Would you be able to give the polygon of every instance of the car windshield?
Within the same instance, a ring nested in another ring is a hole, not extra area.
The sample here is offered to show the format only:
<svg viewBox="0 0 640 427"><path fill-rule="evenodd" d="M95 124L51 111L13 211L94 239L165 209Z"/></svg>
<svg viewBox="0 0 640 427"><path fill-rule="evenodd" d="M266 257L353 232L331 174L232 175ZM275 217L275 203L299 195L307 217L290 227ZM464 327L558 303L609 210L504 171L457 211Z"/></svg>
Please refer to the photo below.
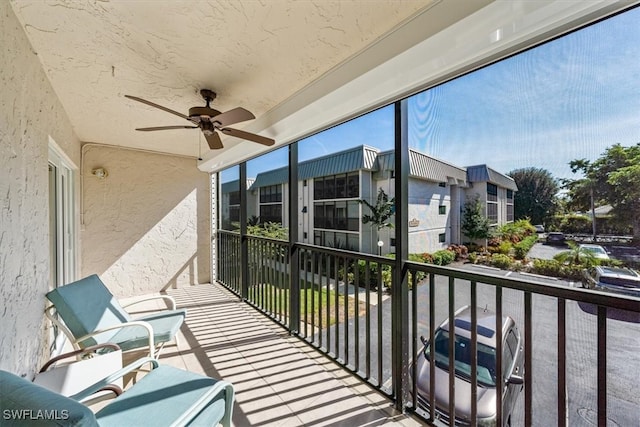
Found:
<svg viewBox="0 0 640 427"><path fill-rule="evenodd" d="M582 249L591 253L596 254L606 254L606 252L602 247L594 246L583 246Z"/></svg>
<svg viewBox="0 0 640 427"><path fill-rule="evenodd" d="M494 387L496 383L496 365L495 348L478 343L477 346L477 380L479 384L489 387ZM457 376L467 380L471 379L471 341L467 338L455 334L455 360L454 364L456 377ZM434 339L435 345L435 363L440 369L448 370L449 362L449 333L442 329L436 332ZM429 361L429 344L424 349L425 358Z"/></svg>

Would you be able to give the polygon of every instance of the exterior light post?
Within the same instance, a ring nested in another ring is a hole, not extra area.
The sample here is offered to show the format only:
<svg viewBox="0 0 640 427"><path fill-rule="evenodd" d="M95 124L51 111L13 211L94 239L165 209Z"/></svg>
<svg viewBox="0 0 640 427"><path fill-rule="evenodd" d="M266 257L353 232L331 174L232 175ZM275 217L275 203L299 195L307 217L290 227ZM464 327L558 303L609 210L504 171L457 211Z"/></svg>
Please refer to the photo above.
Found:
<svg viewBox="0 0 640 427"><path fill-rule="evenodd" d="M377 243L379 249L378 250L378 255L381 256L382 252L382 248L384 244L385 243L381 240L380 239Z"/></svg>

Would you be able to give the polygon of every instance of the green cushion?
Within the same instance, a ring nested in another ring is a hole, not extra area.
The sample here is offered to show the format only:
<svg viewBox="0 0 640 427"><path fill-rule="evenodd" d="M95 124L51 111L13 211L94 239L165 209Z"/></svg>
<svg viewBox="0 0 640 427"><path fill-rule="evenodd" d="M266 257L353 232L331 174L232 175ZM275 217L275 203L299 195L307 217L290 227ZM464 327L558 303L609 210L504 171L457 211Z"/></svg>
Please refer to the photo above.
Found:
<svg viewBox="0 0 640 427"><path fill-rule="evenodd" d="M212 378L168 366L160 366L146 375L133 386L113 401L106 407L97 412L96 416L101 426L146 425L170 425L187 411L219 381ZM215 425L223 418L225 411L225 394L222 390L214 401L198 414L197 419L190 424L194 425Z"/></svg>
<svg viewBox="0 0 640 427"><path fill-rule="evenodd" d="M155 344L171 341L184 321L186 314L186 310L182 309L180 310L167 310L142 317L132 320L143 320L147 322L153 327ZM148 340L146 329L142 327L128 327L119 330L115 335L110 338L110 342L118 344L123 351L147 346Z"/></svg>
<svg viewBox="0 0 640 427"><path fill-rule="evenodd" d="M57 312L75 337L78 338L94 331L111 326L127 322L131 320L130 316L120 305L96 274L87 277L55 289L46 294L47 298L54 304ZM110 331L84 341L81 345L88 346L111 341L110 340L118 331Z"/></svg>
<svg viewBox="0 0 640 427"><path fill-rule="evenodd" d="M96 418L90 409L76 401L63 396L6 371L0 370L0 423L1 427L10 426L40 426L44 427L55 426L76 426L81 427L98 425Z"/></svg>

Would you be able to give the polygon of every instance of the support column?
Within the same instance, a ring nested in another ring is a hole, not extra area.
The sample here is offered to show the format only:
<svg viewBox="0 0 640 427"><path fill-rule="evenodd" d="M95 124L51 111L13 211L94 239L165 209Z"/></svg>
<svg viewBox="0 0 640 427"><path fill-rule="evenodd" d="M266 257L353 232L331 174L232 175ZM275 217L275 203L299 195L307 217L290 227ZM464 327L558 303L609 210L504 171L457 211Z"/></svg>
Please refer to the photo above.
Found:
<svg viewBox="0 0 640 427"><path fill-rule="evenodd" d="M248 269L248 251L247 228L247 179L246 162L242 162L239 166L239 182L240 204L240 246L240 272L241 298L245 301L248 297L249 278Z"/></svg>
<svg viewBox="0 0 640 427"><path fill-rule="evenodd" d="M300 279L299 256L299 250L296 244L298 237L298 220L300 207L298 203L298 143L296 142L289 145L289 156L288 179L289 186L288 197L289 208L288 212L289 252L290 266L289 319L289 330L291 334L298 334L300 326Z"/></svg>
<svg viewBox="0 0 640 427"><path fill-rule="evenodd" d="M395 209L395 225L396 255L392 289L392 365L393 391L396 409L402 412L408 399L409 385L408 353L409 345L409 328L408 315L409 311L408 292L408 276L404 268L405 263L408 259L408 185L409 163L407 99L395 103Z"/></svg>

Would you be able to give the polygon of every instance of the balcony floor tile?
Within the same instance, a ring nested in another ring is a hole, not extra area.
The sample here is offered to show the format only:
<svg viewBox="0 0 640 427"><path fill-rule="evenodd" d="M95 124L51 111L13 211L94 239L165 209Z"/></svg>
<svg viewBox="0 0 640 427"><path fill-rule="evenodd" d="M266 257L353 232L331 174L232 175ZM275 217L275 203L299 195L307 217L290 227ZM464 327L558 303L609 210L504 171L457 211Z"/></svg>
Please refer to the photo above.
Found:
<svg viewBox="0 0 640 427"><path fill-rule="evenodd" d="M175 298L179 308L187 308L188 315L179 335L179 345L165 347L159 362L224 379L234 384L237 393L233 419L234 426L379 426L383 425L418 426L419 422L394 410L389 400L342 369L254 309L243 303L223 286L206 284L179 289L171 289L166 292Z"/></svg>

